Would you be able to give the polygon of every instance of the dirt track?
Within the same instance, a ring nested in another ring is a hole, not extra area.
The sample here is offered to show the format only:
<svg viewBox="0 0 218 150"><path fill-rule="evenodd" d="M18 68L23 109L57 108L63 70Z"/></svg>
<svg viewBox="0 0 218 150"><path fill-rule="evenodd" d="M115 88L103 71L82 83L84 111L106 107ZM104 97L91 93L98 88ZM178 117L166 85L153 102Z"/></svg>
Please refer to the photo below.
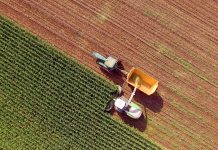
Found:
<svg viewBox="0 0 218 150"><path fill-rule="evenodd" d="M148 121L144 118L135 122L117 114L114 115L115 118L120 117L127 123L135 127L140 131L142 135L167 148L173 149L177 148L182 149L217 149L218 133L217 129L218 123L217 101L218 97L218 50L218 3L211 0L205 2L192 0L178 1L166 0L150 1L146 2L141 0L135 2L131 0L122 0L111 2L107 0L103 1L63 0L65 1L51 0L13 0L7 1L1 0L0 5L0 10L2 14L25 26L27 29L51 43L70 55L74 57L97 72L119 84L123 85L125 95L130 96L131 89L120 76L110 77L99 69L90 53L95 50L105 55L110 54L119 58L127 71L134 66L141 68L146 72L157 78L160 82L158 93L150 97L144 96L142 93L138 92L135 99L142 107L146 108Z"/></svg>

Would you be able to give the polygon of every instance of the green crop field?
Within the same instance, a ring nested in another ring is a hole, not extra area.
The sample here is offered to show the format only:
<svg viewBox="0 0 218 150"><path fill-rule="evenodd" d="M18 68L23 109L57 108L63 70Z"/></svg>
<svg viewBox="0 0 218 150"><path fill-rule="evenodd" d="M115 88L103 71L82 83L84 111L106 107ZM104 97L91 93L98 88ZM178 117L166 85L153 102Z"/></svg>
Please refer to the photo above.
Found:
<svg viewBox="0 0 218 150"><path fill-rule="evenodd" d="M7 149L144 149L160 149L156 145L138 135L135 130L120 122L113 120L109 114L104 113L104 106L111 98L111 93L116 91L115 86L95 74L74 60L57 51L54 47L50 46L3 17L0 15L0 148Z"/></svg>

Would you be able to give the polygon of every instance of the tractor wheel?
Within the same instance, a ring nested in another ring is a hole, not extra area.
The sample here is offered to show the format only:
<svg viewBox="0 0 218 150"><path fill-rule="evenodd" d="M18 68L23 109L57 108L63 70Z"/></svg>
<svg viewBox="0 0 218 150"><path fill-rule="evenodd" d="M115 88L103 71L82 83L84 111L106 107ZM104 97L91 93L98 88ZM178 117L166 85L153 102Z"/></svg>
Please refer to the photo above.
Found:
<svg viewBox="0 0 218 150"><path fill-rule="evenodd" d="M122 91L122 89L120 85L117 85L118 90L117 88L117 94L120 95Z"/></svg>
<svg viewBox="0 0 218 150"><path fill-rule="evenodd" d="M108 102L105 108L105 112L109 112L113 109L115 101L113 100L112 100Z"/></svg>

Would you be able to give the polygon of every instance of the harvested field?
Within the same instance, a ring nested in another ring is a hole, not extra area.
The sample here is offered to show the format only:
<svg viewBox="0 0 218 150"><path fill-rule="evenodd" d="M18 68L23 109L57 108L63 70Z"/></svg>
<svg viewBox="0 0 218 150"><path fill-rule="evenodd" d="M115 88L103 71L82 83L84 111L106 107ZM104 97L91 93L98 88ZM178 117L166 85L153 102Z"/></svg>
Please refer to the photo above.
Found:
<svg viewBox="0 0 218 150"><path fill-rule="evenodd" d="M127 125L123 124L112 119L110 115L104 112L105 103L112 99L111 93L117 92L117 87L98 76L73 59L67 57L49 45L7 20L0 16L0 101L0 149L58 149L142 149L160 149L154 144L140 136Z"/></svg>
<svg viewBox="0 0 218 150"><path fill-rule="evenodd" d="M100 74L123 86L125 95L129 96L132 89L125 83L125 79L117 75L113 78L98 68L90 54L94 50L106 55L110 54L119 58L122 62L125 69L128 70L134 66L139 67L160 81L158 92L154 95L150 97L144 95L138 92L134 100L146 110L147 114L147 119L134 121L118 114L113 115L114 119L121 119L128 124L135 127L140 131L142 136L147 137L165 147L171 149L217 149L218 133L217 127L218 123L217 101L218 97L218 21L218 3L212 0L204 1L186 0L182 1L176 0L139 1L127 0L110 1L106 0L101 1L97 0L86 1L80 0L67 0L63 1L53 0L16 0L4 1L0 1L0 10L2 14L25 26L29 30L74 57Z"/></svg>

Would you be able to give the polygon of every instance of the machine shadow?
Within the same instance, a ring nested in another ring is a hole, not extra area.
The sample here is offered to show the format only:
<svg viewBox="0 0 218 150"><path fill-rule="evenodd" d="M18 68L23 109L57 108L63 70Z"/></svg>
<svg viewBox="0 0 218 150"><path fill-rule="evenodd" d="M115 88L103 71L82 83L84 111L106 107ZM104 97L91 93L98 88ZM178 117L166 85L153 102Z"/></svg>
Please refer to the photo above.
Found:
<svg viewBox="0 0 218 150"><path fill-rule="evenodd" d="M114 72L109 72L104 69L101 67L100 66L100 70L106 75L107 75L107 79L111 80L112 81L116 84L120 85L122 87L125 81L125 79L123 79L123 75L120 71L116 70L112 71ZM118 61L118 68L124 70L124 68L121 62Z"/></svg>
<svg viewBox="0 0 218 150"><path fill-rule="evenodd" d="M139 119L135 119L131 118L124 113L121 113L117 112L118 116L122 119L124 123L128 124L130 126L135 128L141 132L145 131L147 127L147 117L146 108L147 108L153 112L157 113L160 112L163 107L163 100L161 96L156 92L153 94L149 96L142 92L138 90L137 90L134 97L134 100L141 104L143 106L144 106L143 114ZM120 85L122 88L125 81L126 83L126 80L123 75L119 70L116 70L110 73L102 68L100 66L101 71L106 75L108 79L113 81L114 83ZM124 67L121 62L118 62L118 68L122 70L125 70ZM114 108L111 112L111 115L114 115L115 111ZM132 90L134 89L134 87L129 85ZM120 94L123 95L123 93Z"/></svg>
<svg viewBox="0 0 218 150"><path fill-rule="evenodd" d="M160 112L163 107L163 99L159 94L157 91L153 94L151 95L147 95L144 93L138 90L137 89L135 96L134 95L134 100L135 100L144 106L144 108L147 108L153 112L157 113ZM131 87L132 89L134 88L132 87Z"/></svg>
<svg viewBox="0 0 218 150"><path fill-rule="evenodd" d="M123 122L131 127L133 127L138 130L138 131L143 132L146 130L147 126L147 116L146 111L143 111L143 115L140 115L142 116L138 119L135 119L131 118L124 113L117 112L118 116L122 119ZM112 116L115 112L114 108L111 112L111 114Z"/></svg>
<svg viewBox="0 0 218 150"><path fill-rule="evenodd" d="M145 130L147 126L147 118L146 114L143 114L139 119L135 119L131 118L125 114L121 113L118 113L118 114L123 121L131 127L133 127L140 131L141 132L145 131Z"/></svg>
<svg viewBox="0 0 218 150"><path fill-rule="evenodd" d="M159 94L157 91L153 94L151 95L147 95L141 91L139 90L137 90L135 94L134 99L142 105L143 105L145 109L147 108L152 111L156 113L160 112L163 107L163 99ZM119 71L117 71L110 73L105 70L101 68L102 72L106 74L108 78L109 79L113 81L116 84L120 85L122 87L126 79L124 78L122 73ZM118 66L120 69L124 69L123 65L119 61ZM128 85L133 91L134 87L130 85ZM122 92L121 95L123 94Z"/></svg>

